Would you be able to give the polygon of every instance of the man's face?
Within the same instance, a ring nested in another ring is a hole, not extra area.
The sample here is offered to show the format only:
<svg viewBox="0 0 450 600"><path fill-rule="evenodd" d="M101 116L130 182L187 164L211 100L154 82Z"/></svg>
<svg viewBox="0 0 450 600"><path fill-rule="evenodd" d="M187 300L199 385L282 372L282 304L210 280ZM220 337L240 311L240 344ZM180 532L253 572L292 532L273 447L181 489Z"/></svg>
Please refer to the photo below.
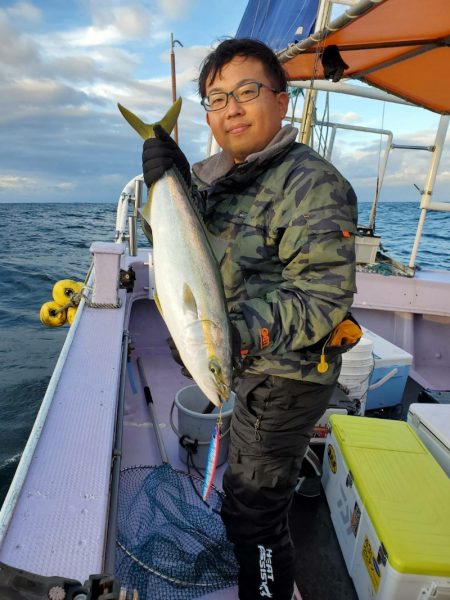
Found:
<svg viewBox="0 0 450 600"><path fill-rule="evenodd" d="M231 156L235 163L244 162L248 155L263 150L280 129L282 120L286 114L288 103L288 96L285 92L275 93L268 89L274 87L264 71L262 63L257 58L237 56L224 66L212 81L207 81L206 88L207 97L211 92L230 92L243 83L250 81L257 81L269 87L261 87L259 97L245 103L239 103L231 96L226 107L221 110L206 113L206 119L216 140L225 152Z"/></svg>

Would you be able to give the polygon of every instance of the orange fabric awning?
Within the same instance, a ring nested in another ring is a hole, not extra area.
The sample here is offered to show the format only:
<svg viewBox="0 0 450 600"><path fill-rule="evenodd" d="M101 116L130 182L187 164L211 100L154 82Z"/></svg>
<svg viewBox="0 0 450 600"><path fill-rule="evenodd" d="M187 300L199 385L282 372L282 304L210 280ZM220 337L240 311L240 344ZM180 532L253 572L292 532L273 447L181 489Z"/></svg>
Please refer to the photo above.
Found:
<svg viewBox="0 0 450 600"><path fill-rule="evenodd" d="M326 46L337 45L344 61L349 66L344 73L344 78L358 79L417 105L442 114L450 114L450 0L365 0L358 5L350 9L325 30L314 34L307 39L278 54L290 80L324 79L320 56ZM341 25L334 31L336 24Z"/></svg>

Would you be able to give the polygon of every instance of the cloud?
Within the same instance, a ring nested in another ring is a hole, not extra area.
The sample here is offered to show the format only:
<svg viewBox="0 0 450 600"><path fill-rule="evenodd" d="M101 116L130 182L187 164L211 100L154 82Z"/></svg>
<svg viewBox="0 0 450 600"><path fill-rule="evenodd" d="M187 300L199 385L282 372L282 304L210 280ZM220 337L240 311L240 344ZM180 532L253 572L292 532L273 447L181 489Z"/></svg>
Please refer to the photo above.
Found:
<svg viewBox="0 0 450 600"><path fill-rule="evenodd" d="M13 97L12 100L20 98L26 101L29 97L34 104L41 104L50 105L55 103L62 104L79 104L81 100L85 100L85 95L81 92L77 92L72 88L54 80L50 79L31 79L25 78L12 85L9 90Z"/></svg>
<svg viewBox="0 0 450 600"><path fill-rule="evenodd" d="M166 18L173 20L180 20L184 19L195 3L184 0L158 0L158 5L161 11Z"/></svg>
<svg viewBox="0 0 450 600"><path fill-rule="evenodd" d="M124 36L129 39L140 39L150 35L152 31L154 20L149 12L142 7L134 6L124 8L118 8L115 12L115 25L122 34Z"/></svg>
<svg viewBox="0 0 450 600"><path fill-rule="evenodd" d="M23 65L27 65L30 69L37 64L36 55L38 51L36 44L26 36L20 34L12 27L5 11L0 10L0 37L1 41L0 48L0 65L2 65L2 77L11 72L12 69L16 69Z"/></svg>
<svg viewBox="0 0 450 600"><path fill-rule="evenodd" d="M333 113L331 116L331 121L338 122L346 124L352 124L361 123L363 120L362 116L357 113L349 111L345 113Z"/></svg>
<svg viewBox="0 0 450 600"><path fill-rule="evenodd" d="M14 175L0 175L0 193L14 190L19 188L24 189L32 189L38 182L36 178Z"/></svg>
<svg viewBox="0 0 450 600"><path fill-rule="evenodd" d="M42 21L42 12L37 8L33 5L29 3L24 1L20 1L9 7L5 9L5 13L13 20L20 20L21 23L27 23L35 25Z"/></svg>
<svg viewBox="0 0 450 600"><path fill-rule="evenodd" d="M185 45L175 47L177 81L177 95L183 96L183 106L179 122L180 145L191 163L204 158L208 136L204 113L195 87L200 64L217 38L234 31L247 0L240 0L227 7L217 0L208 0L208 13L223 12L206 22L205 5L197 0L134 0L127 6L120 0L73 0L66 3L44 3L16 2L0 9L0 83L2 90L0 97L0 188L2 201L11 200L8 191L14 191L14 200L40 201L115 201L124 185L140 171L141 141L119 113L115 103L120 102L147 122L159 121L172 102L170 66L170 31ZM373 194L379 163L379 137L348 132L344 135L339 131L332 160L355 187L360 198L370 199ZM404 190L416 200L417 194L412 184L424 185L424 176L430 156L427 152L391 151L385 180L387 189L399 194ZM358 101L345 102L332 107L332 119L349 124L380 126L381 118L365 110ZM412 138L402 134L401 142L433 144L427 127L422 127ZM450 176L450 159L448 155L442 159L441 178L448 183ZM393 128L409 118L385 111ZM236 22L225 22L233 12Z"/></svg>
<svg viewBox="0 0 450 600"><path fill-rule="evenodd" d="M120 43L124 37L115 25L109 24L101 27L91 26L64 32L54 37L53 42L57 44L61 43L61 47L64 43L67 48L75 49L80 48L88 48L110 44Z"/></svg>
<svg viewBox="0 0 450 600"><path fill-rule="evenodd" d="M333 162L354 187L361 201L371 200L375 192L379 168L384 151L385 139L380 150L379 135L358 134L358 137L349 135L347 140L341 140L336 146L333 156ZM425 184L426 177L432 157L432 153L425 150L416 150L397 148L390 151L381 191L381 201L419 201L419 192L415 186L422 190ZM411 133L394 136L395 143L400 145L429 147L433 145L435 132L431 127ZM442 201L449 195L446 189L450 180L450 153L447 149L442 156L438 175L438 179L433 192L433 200Z"/></svg>
<svg viewBox="0 0 450 600"><path fill-rule="evenodd" d="M2 201L11 200L8 191L14 190L14 201L115 201L123 186L140 171L141 141L119 114L116 103L121 102L148 122L160 120L172 102L169 52L172 23L198 9L198 0L161 2L154 0L132 1L128 6L117 0L84 0L80 2L58 3L51 11L47 3L36 3L40 10L25 2L11 3L7 9L0 9L0 83L2 90L0 97L0 169ZM183 108L179 123L180 144L191 162L203 159L207 140L204 113L197 98L195 81L199 64L210 48L190 42L189 37L200 25L196 22L184 28L180 37L185 47L176 46L177 92L183 96Z"/></svg>
<svg viewBox="0 0 450 600"><path fill-rule="evenodd" d="M153 20L151 16L143 10L134 9L118 9L110 14L114 18L104 22L100 25L91 25L87 27L73 29L59 33L53 37L53 43L56 47L60 44L59 48L74 49L83 49L116 44L124 44L132 40L137 40L145 38L149 44L153 36ZM155 37L158 39L158 33Z"/></svg>
<svg viewBox="0 0 450 600"><path fill-rule="evenodd" d="M57 183L49 187L53 187L54 189L61 190L71 190L75 188L75 185L73 181L62 181L58 183Z"/></svg>

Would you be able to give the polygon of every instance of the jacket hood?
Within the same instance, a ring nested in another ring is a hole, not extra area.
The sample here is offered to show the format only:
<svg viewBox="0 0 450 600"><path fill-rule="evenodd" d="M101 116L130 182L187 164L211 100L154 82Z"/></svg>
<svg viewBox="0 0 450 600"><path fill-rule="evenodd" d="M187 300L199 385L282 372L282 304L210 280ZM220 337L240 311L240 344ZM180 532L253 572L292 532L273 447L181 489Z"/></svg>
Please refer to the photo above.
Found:
<svg viewBox="0 0 450 600"><path fill-rule="evenodd" d="M222 151L193 165L192 170L195 176L200 182L208 187L212 185L218 180L226 175L236 165L228 154ZM241 165L248 165L255 162L260 163L265 161L271 158L292 144L296 138L298 133L297 129L290 125L286 125L280 129L269 143L263 150L249 155Z"/></svg>

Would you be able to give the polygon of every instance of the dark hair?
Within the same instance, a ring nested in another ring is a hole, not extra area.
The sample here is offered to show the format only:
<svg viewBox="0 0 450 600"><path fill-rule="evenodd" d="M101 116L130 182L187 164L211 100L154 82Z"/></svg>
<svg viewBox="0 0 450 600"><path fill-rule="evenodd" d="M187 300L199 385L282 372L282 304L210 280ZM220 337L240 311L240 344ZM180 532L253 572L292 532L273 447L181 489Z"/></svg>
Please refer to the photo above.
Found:
<svg viewBox="0 0 450 600"><path fill-rule="evenodd" d="M243 38L231 38L223 41L206 57L201 66L198 82L198 88L200 96L204 97L206 93L206 84L209 79L213 81L217 74L221 72L222 68L237 56L257 58L262 64L265 72L270 81L271 85L278 91L286 91L287 85L287 78L283 68L272 50L263 43L255 39Z"/></svg>

